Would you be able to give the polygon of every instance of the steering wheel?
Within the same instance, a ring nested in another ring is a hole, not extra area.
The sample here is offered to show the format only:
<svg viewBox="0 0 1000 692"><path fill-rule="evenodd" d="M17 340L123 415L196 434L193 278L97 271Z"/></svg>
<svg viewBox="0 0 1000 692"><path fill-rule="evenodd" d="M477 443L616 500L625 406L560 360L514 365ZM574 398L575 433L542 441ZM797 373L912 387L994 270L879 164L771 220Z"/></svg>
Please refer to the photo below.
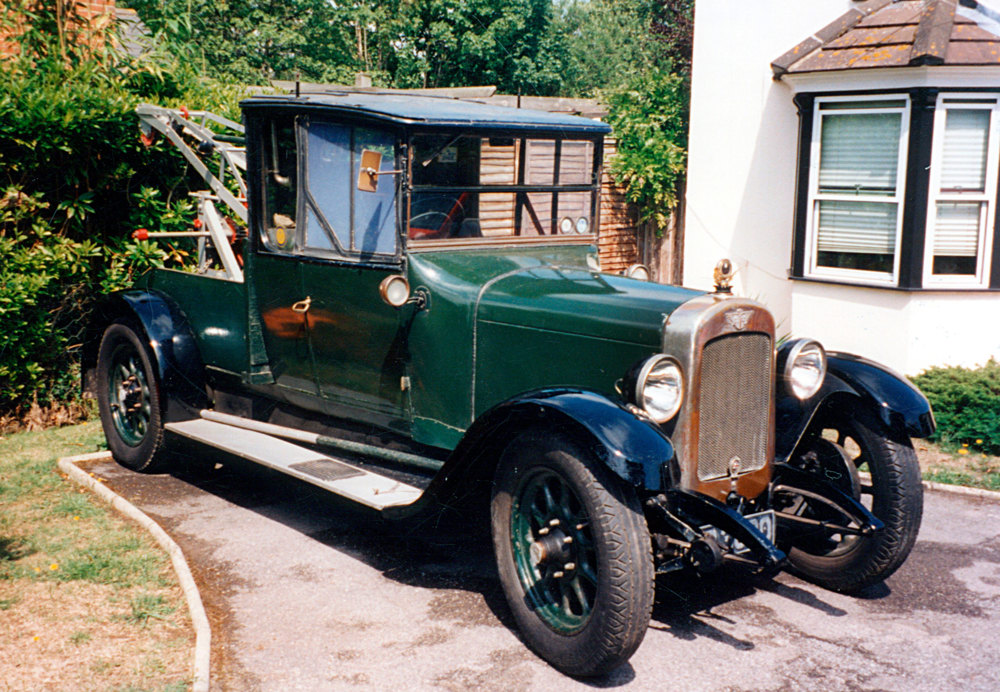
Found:
<svg viewBox="0 0 1000 692"><path fill-rule="evenodd" d="M455 236L459 230L466 215L465 209L462 203L468 193L463 193L457 197L445 195L438 195L417 200L413 207L433 207L410 216L409 237L413 239L423 239L446 238Z"/></svg>

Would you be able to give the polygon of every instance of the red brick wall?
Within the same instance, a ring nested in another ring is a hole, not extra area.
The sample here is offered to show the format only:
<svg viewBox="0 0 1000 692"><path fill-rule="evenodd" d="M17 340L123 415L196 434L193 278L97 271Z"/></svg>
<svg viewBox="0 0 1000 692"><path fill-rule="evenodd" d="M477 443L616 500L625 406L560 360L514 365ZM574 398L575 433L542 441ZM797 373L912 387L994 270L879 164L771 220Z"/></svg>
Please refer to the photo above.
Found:
<svg viewBox="0 0 1000 692"><path fill-rule="evenodd" d="M54 0L61 3L67 8L67 15L72 16L74 8L77 17L83 22L90 23L102 16L113 12L116 8L116 0ZM0 57L12 55L17 49L17 45L5 39L5 35L0 30ZM69 35L73 36L83 27L75 26L68 26ZM47 4L53 0L41 0Z"/></svg>
<svg viewBox="0 0 1000 692"><path fill-rule="evenodd" d="M623 188L619 187L609 175L610 162L617 150L616 141L608 136L604 143L604 169L601 188L600 223L598 245L602 271L618 272L639 261L639 252L637 235L638 215L635 206L626 200Z"/></svg>

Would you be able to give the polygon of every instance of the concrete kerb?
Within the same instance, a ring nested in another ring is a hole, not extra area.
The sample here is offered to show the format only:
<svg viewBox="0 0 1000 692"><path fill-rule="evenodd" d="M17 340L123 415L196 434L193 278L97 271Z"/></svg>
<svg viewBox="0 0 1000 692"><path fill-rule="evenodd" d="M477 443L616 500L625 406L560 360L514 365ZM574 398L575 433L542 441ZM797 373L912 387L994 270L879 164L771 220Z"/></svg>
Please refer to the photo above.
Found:
<svg viewBox="0 0 1000 692"><path fill-rule="evenodd" d="M77 483L89 489L120 513L136 522L150 533L157 542L169 555L187 603L196 635L192 692L208 692L210 677L210 654L211 634L209 622L195 581L181 549L166 532L147 515L76 466L76 462L111 460L110 451L59 458L57 463L60 470Z"/></svg>
<svg viewBox="0 0 1000 692"><path fill-rule="evenodd" d="M923 481L924 488L928 490L940 491L963 495L971 497L975 497L994 502L1000 502L1000 492L983 489L960 486L929 481Z"/></svg>

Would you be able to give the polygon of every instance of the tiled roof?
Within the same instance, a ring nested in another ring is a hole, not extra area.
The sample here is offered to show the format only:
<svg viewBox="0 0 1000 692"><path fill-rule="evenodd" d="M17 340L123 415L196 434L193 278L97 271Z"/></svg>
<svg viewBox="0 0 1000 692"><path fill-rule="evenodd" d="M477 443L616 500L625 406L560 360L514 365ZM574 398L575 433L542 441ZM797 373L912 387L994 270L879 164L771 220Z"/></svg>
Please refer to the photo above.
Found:
<svg viewBox="0 0 1000 692"><path fill-rule="evenodd" d="M869 0L859 3L849 11L772 62L772 70L776 78L789 74L855 69L908 67L926 65L1000 65L1000 12L975 0Z"/></svg>

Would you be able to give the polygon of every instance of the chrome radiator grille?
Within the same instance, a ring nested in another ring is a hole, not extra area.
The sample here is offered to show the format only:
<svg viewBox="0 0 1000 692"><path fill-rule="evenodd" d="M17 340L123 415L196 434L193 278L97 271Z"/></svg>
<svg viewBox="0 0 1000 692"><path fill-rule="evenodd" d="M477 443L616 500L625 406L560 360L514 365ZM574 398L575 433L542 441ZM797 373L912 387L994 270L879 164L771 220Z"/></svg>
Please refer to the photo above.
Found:
<svg viewBox="0 0 1000 692"><path fill-rule="evenodd" d="M771 369L772 347L770 336L760 333L740 333L722 336L709 342L703 350L699 383L698 479L704 481L727 476L729 463L734 456L740 459L740 473L761 469L767 464L768 419L771 396Z"/></svg>

